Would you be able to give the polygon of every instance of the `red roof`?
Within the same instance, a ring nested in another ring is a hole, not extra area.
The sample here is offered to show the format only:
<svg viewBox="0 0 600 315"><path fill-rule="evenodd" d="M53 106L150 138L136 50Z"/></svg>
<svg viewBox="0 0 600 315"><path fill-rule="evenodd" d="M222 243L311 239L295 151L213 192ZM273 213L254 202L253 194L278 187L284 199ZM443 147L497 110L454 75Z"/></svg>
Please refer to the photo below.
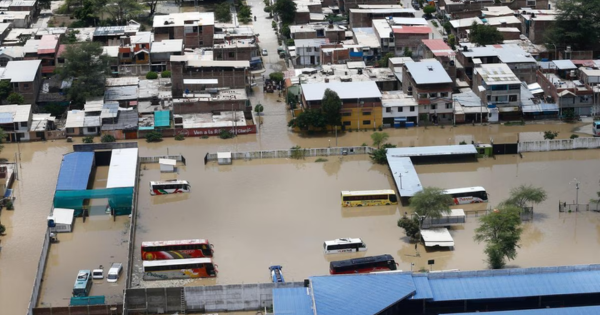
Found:
<svg viewBox="0 0 600 315"><path fill-rule="evenodd" d="M58 39L56 36L52 35L43 35L39 43L37 54L50 54L55 53L58 45Z"/></svg>
<svg viewBox="0 0 600 315"><path fill-rule="evenodd" d="M64 51L65 51L67 46L63 44L61 44L58 49L57 56L58 57L60 57Z"/></svg>
<svg viewBox="0 0 600 315"><path fill-rule="evenodd" d="M426 26L405 26L401 27L394 27L392 31L396 34L427 34L432 33L432 31L430 27Z"/></svg>
<svg viewBox="0 0 600 315"><path fill-rule="evenodd" d="M592 67L596 65L595 64L594 60L570 60L576 65L580 65L588 67Z"/></svg>
<svg viewBox="0 0 600 315"><path fill-rule="evenodd" d="M429 49L433 51L440 50L451 50L451 48L441 39L423 39L422 41Z"/></svg>

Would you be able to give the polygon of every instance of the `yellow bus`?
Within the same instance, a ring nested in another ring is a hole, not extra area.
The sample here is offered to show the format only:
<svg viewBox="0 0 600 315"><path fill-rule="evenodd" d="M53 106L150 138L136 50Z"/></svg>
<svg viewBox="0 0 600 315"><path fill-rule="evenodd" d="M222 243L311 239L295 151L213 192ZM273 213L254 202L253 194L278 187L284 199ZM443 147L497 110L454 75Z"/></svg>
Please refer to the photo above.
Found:
<svg viewBox="0 0 600 315"><path fill-rule="evenodd" d="M341 191L342 207L364 206L368 206L389 205L398 204L398 200L394 190L373 190L369 191Z"/></svg>

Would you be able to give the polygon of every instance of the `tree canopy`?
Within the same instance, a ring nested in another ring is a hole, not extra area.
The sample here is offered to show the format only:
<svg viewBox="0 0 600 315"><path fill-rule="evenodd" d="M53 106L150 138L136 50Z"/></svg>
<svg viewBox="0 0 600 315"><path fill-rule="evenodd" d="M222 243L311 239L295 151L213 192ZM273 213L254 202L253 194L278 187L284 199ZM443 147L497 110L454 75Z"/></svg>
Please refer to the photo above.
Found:
<svg viewBox="0 0 600 315"><path fill-rule="evenodd" d="M381 67L387 67L389 59L394 57L395 56L394 53L387 53L378 61L377 62L380 68Z"/></svg>
<svg viewBox="0 0 600 315"><path fill-rule="evenodd" d="M216 20L222 22L230 22L231 20L230 6L229 2L222 2L224 3L217 4L214 12Z"/></svg>
<svg viewBox="0 0 600 315"><path fill-rule="evenodd" d="M10 80L1 80L0 83L0 100L5 100L11 93L13 89L12 90L12 85L10 82Z"/></svg>
<svg viewBox="0 0 600 315"><path fill-rule="evenodd" d="M14 92L12 92L7 98L7 102L10 104L24 104L25 101L23 96L21 94Z"/></svg>
<svg viewBox="0 0 600 315"><path fill-rule="evenodd" d="M426 5L423 9L424 14L431 16L431 14L432 14L436 12L436 10L435 6L431 5Z"/></svg>
<svg viewBox="0 0 600 315"><path fill-rule="evenodd" d="M105 83L106 74L110 73L109 61L109 57L103 53L102 44L95 42L85 42L80 44L68 45L63 55L65 62L64 66L59 69L61 79L65 79L74 78L71 86L68 90L68 97L74 103L82 105L89 96L100 96L104 95Z"/></svg>
<svg viewBox="0 0 600 315"><path fill-rule="evenodd" d="M283 24L293 24L294 22L296 12L297 8L296 7L296 3L292 0L277 0L273 6L273 10L279 15L282 20Z"/></svg>
<svg viewBox="0 0 600 315"><path fill-rule="evenodd" d="M321 107L325 120L327 125L332 126L337 126L341 125L341 114L342 102L337 93L330 89L326 89L322 100Z"/></svg>
<svg viewBox="0 0 600 315"><path fill-rule="evenodd" d="M376 132L370 135L373 142L373 145L377 147L379 149L381 145L382 144L386 142L389 137L389 136L387 133L383 132Z"/></svg>
<svg viewBox="0 0 600 315"><path fill-rule="evenodd" d="M387 162L387 149L390 148L394 148L397 146L392 144L386 143L381 146L381 148L374 150L373 151L369 153L369 156L374 163L379 164L386 164Z"/></svg>
<svg viewBox="0 0 600 315"><path fill-rule="evenodd" d="M565 1L558 1L556 6L558 13L554 25L546 34L546 42L561 47L571 46L576 50L583 50L595 47L600 40L600 25L598 22L600 19L600 0L567 0Z"/></svg>
<svg viewBox="0 0 600 315"><path fill-rule="evenodd" d="M441 218L444 213L450 213L450 205L453 204L451 195L444 194L444 192L441 188L433 187L424 187L421 191L417 192L410 200L409 206L413 209L414 213L421 219L421 223L427 218ZM394 177L399 175L393 174Z"/></svg>
<svg viewBox="0 0 600 315"><path fill-rule="evenodd" d="M474 22L471 26L470 31L469 38L470 42L474 43L480 46L499 44L503 43L503 37L501 33L493 26L482 24L478 24Z"/></svg>
<svg viewBox="0 0 600 315"><path fill-rule="evenodd" d="M325 117L320 110L314 110L309 109L300 113L300 114L288 122L288 127L296 127L302 130L307 130L311 127L319 129L326 127L327 123L326 122Z"/></svg>
<svg viewBox="0 0 600 315"><path fill-rule="evenodd" d="M486 247L485 252L488 257L487 261L491 269L499 269L504 267L506 263L505 259L512 260L516 258L518 245L522 232L520 216L521 209L513 205L506 204L491 212L479 218L481 225L475 231L474 240L478 242L486 242Z"/></svg>
<svg viewBox="0 0 600 315"><path fill-rule="evenodd" d="M534 187L531 185L521 185L512 189L511 188L510 197L504 202L507 204L511 204L521 208L527 207L527 203L537 204L542 202L546 200L547 195L544 189L540 187Z"/></svg>

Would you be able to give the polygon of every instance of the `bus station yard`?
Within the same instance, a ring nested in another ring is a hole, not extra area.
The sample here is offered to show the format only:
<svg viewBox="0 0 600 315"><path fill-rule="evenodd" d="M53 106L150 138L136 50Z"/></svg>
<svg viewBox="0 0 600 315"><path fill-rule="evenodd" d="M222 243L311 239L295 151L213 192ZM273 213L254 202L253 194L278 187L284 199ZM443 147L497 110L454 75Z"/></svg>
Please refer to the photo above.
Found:
<svg viewBox="0 0 600 315"><path fill-rule="evenodd" d="M301 281L309 276L329 274L329 261L386 254L392 255L402 270L420 270L470 270L487 269L482 245L472 241L481 210L494 206L507 197L511 188L523 184L544 187L549 199L534 207L533 221L525 222L518 256L508 267L551 266L592 263L596 261L595 248L600 240L600 214L595 212L558 213L558 201L572 203L576 197L575 180L580 183L579 202L586 203L600 190L597 164L598 150L578 150L501 156L480 159L476 162L463 162L414 165L423 186L436 186L444 189L477 186L486 187L490 203L452 207L464 209L467 214L466 223L449 229L455 243L455 248L424 248L421 243L415 247L397 225L397 220L411 209L403 206L342 207L340 197L341 190L367 190L396 189L387 165L374 165L367 156L330 156L326 162L316 163L314 158L299 160L277 159L235 160L232 165L218 165L214 161L205 165L197 159L173 173L161 173L157 164L145 164L140 174L136 234L133 258L132 287L164 287L168 286L230 284L271 282L268 266L281 264L286 281ZM181 280L142 280L141 242L207 238L214 246L214 260L219 272L216 278ZM346 237L361 238L367 245L367 251L353 254L323 254L323 241ZM172 179L188 180L192 187L189 193L152 197L147 189L149 181ZM429 267L428 260L435 260Z"/></svg>

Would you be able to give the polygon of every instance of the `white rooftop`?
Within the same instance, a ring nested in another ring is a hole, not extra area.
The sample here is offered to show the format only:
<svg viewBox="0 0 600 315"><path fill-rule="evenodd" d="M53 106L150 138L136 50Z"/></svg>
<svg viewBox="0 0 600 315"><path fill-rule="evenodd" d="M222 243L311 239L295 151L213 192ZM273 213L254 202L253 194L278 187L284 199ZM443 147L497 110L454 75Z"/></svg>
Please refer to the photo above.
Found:
<svg viewBox="0 0 600 315"><path fill-rule="evenodd" d="M496 56L504 63L536 63L535 58L529 53L524 50L519 45L513 44L505 44L501 45L489 45L482 47L472 47L467 51L460 51L466 57L477 58L481 57Z"/></svg>
<svg viewBox="0 0 600 315"><path fill-rule="evenodd" d="M486 18L486 24L494 26L498 26L504 24L502 23L511 24L521 24L521 22L517 17L510 15L512 16L502 16L498 17Z"/></svg>
<svg viewBox="0 0 600 315"><path fill-rule="evenodd" d="M483 22L478 17L475 17L471 18L466 18L462 19L452 20L450 22L453 28L463 28L467 27L470 28L473 23L479 24L483 24Z"/></svg>
<svg viewBox="0 0 600 315"><path fill-rule="evenodd" d="M572 70L577 69L577 68L574 63L570 60L553 60L552 63L560 70Z"/></svg>
<svg viewBox="0 0 600 315"><path fill-rule="evenodd" d="M153 42L151 48L151 53L156 53L177 52L181 52L183 49L183 40L181 39L175 39L171 40L164 40L160 42Z"/></svg>
<svg viewBox="0 0 600 315"><path fill-rule="evenodd" d="M387 158L389 167L397 189L400 196L403 197L411 197L422 190L423 188L410 157L391 157L388 148Z"/></svg>
<svg viewBox="0 0 600 315"><path fill-rule="evenodd" d="M405 66L410 73L416 84L439 84L452 83L452 80L447 73L439 61L435 60L436 61L424 61L418 62L406 63Z"/></svg>
<svg viewBox="0 0 600 315"><path fill-rule="evenodd" d="M419 18L399 17L393 17L392 22L393 26L394 25L417 26L422 25L426 26L429 23L423 18Z"/></svg>
<svg viewBox="0 0 600 315"><path fill-rule="evenodd" d="M364 28L352 28L352 31L356 40L357 44L367 47L372 48L381 48L380 42L375 33L373 27L366 27Z"/></svg>
<svg viewBox="0 0 600 315"><path fill-rule="evenodd" d="M2 105L0 108L0 113L8 113L12 115L12 121L9 123L16 122L28 122L31 111L31 105ZM3 115L3 119L8 118ZM5 123L4 121L1 123Z"/></svg>
<svg viewBox="0 0 600 315"><path fill-rule="evenodd" d="M20 60L18 61L9 61L2 76L0 79L10 79L11 83L28 82L33 82L37 74L41 64L41 60Z"/></svg>
<svg viewBox="0 0 600 315"><path fill-rule="evenodd" d="M111 158L106 188L134 187L136 180L136 174L138 155L138 148L128 148L124 149L116 149L112 150Z"/></svg>
<svg viewBox="0 0 600 315"><path fill-rule="evenodd" d="M426 247L440 246L441 247L454 247L454 241L452 237L447 228L434 228L432 229L421 229L420 232L423 239Z"/></svg>
<svg viewBox="0 0 600 315"><path fill-rule="evenodd" d="M54 222L58 224L63 224L70 225L73 223L74 217L74 209L56 208L54 208L50 217L53 218Z"/></svg>
<svg viewBox="0 0 600 315"><path fill-rule="evenodd" d="M302 84L301 87L306 101L313 101L322 100L326 89L330 89L336 92L342 100L346 99L375 98L381 98L381 94L376 83L372 81L364 81L360 82L341 82L319 83Z"/></svg>
<svg viewBox="0 0 600 315"><path fill-rule="evenodd" d="M413 147L395 148L391 148L387 149L387 157L404 157L427 156L454 155L477 154L477 149L472 145L447 145L445 146L433 146Z"/></svg>
<svg viewBox="0 0 600 315"><path fill-rule="evenodd" d="M486 7L481 11L487 16L499 16L512 15L514 14L514 10L507 6L493 6L491 7Z"/></svg>
<svg viewBox="0 0 600 315"><path fill-rule="evenodd" d="M161 159L163 158L159 159L159 164L167 165L176 166L176 160L174 159Z"/></svg>
<svg viewBox="0 0 600 315"><path fill-rule="evenodd" d="M184 26L184 24L188 26L214 25L214 12L186 12L184 13L172 13L168 15L158 15L154 16L153 27L167 27ZM192 21L195 23L184 23L187 21Z"/></svg>
<svg viewBox="0 0 600 315"><path fill-rule="evenodd" d="M130 41L132 45L138 44L142 44L151 43L153 38L153 33L151 32L137 32L137 34L133 36L130 37Z"/></svg>
<svg viewBox="0 0 600 315"><path fill-rule="evenodd" d="M474 68L474 74L477 74L481 76L486 85L514 84L520 84L521 82L517 76L513 73L509 66L503 63L499 63L497 64L482 64L481 67Z"/></svg>
<svg viewBox="0 0 600 315"><path fill-rule="evenodd" d="M97 127L101 126L100 116L86 116L85 111L81 110L72 110L68 112L66 121L65 128L70 128L93 127Z"/></svg>

